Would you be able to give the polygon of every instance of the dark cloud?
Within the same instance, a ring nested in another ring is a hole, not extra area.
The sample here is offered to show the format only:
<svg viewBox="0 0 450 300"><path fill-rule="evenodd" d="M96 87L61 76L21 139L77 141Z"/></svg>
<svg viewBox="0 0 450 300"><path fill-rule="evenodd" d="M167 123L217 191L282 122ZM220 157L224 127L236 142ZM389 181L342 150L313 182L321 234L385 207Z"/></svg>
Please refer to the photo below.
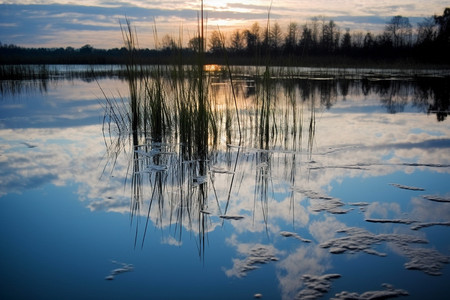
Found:
<svg viewBox="0 0 450 300"><path fill-rule="evenodd" d="M34 45L48 47L49 43L53 46L68 46L64 44L72 40L77 42L84 37L103 43L109 40L105 36L105 32L109 32L119 38L112 43L120 43L120 29L119 20L127 17L135 24L140 23L142 27L137 32L151 34L153 29L149 26L141 24L153 23L156 18L160 35L171 29L177 32L172 23L178 20L188 27L197 22L198 10L194 8L178 9L166 9L138 7L127 3L107 1L98 6L55 4L26 5L14 4L0 4L0 42L7 44L14 44L28 46ZM229 3L225 9L205 12L210 21L209 26L216 26L214 19L233 20L249 23L249 25L254 22L265 22L270 11L270 19L281 23L289 21L285 18L292 15L293 19L288 19L302 24L310 20L313 15L308 16L299 9L302 16L297 21L294 16L299 14L286 7L277 7L269 11L269 6L241 3ZM332 14L330 18L343 27L363 31L382 30L385 24L390 20L393 7L391 7L381 15L379 10L368 16L352 16L342 15L342 11L326 10L325 14ZM409 22L414 25L423 18L411 17ZM172 7L176 8L179 3L165 3L165 7ZM116 47L120 45L94 45L100 48ZM99 30L102 36L95 37ZM409 10L414 11L414 5Z"/></svg>
<svg viewBox="0 0 450 300"><path fill-rule="evenodd" d="M19 171L26 169L24 166L33 166L34 162L32 158L19 157L15 156L8 156L8 161L4 161L0 162L0 196L7 193L19 193L22 191L41 187L58 179L58 177L56 173L49 170L44 170L40 173L24 175ZM15 167L19 165L19 168Z"/></svg>
<svg viewBox="0 0 450 300"><path fill-rule="evenodd" d="M2 4L0 8L0 41L7 44L11 43L20 45L41 44L45 44L54 37L61 35L66 31L86 32L87 31L103 31L120 32L119 20L128 17L133 21L144 21L153 22L154 17L177 17L185 19L196 19L197 12L192 10L170 10L150 9L124 5L115 7L82 6L74 5L61 5L57 4L47 5L8 5Z"/></svg>
<svg viewBox="0 0 450 300"><path fill-rule="evenodd" d="M357 24L385 24L387 20L387 18L379 16L375 16L374 15L370 16L336 16L332 18L334 20L338 22L351 22Z"/></svg>

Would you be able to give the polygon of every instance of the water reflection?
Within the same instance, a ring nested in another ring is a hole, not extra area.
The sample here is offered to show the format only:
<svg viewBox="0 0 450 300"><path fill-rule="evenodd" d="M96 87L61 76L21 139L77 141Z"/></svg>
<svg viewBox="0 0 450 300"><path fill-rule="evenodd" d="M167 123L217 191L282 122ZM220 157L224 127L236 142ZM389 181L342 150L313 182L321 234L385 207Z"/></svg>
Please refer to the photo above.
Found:
<svg viewBox="0 0 450 300"><path fill-rule="evenodd" d="M282 93L278 95L271 95L277 99L281 94L281 99L290 98L296 93L303 99L308 99L313 93L322 106L328 109L341 97L344 101L347 96L354 98L364 95L364 99L372 97L380 98L388 113L402 112L407 105L418 111L425 112L429 114L436 114L438 121L446 120L450 107L449 75L445 72L421 70L371 70L294 68L286 69L279 67L269 68L267 76L271 76L273 88L266 85L266 90L270 93ZM115 65L97 65L93 66L79 65L70 66L46 65L37 66L27 65L19 67L15 66L2 66L0 89L0 95L4 98L25 93L38 91L43 93L47 92L49 84L55 85L61 80L79 80L90 82L105 78L127 80L128 72L125 66ZM266 97L259 91L262 81L268 81L263 77L265 70L258 67L236 67L233 72L236 96L241 99L253 98L260 102ZM210 83L209 90L213 93L223 93L223 83L220 79ZM155 67L149 66L143 74L154 72ZM213 72L222 75L222 79L227 77L222 73ZM161 67L165 70L171 67ZM229 101L231 96L227 95ZM188 71L188 67L183 67Z"/></svg>
<svg viewBox="0 0 450 300"><path fill-rule="evenodd" d="M144 83L138 77L134 83L120 82L136 93L133 97L122 91L116 94L115 81L99 81L105 96L103 131L109 159L101 180L94 183L92 179L101 176L91 161L98 161L104 142L96 140L94 147L86 142L86 135L101 131L98 126L85 126L82 133L75 129L63 128L51 136L56 140L49 143L49 120L41 124L45 129L15 131L15 137L3 130L1 156L3 194L30 186L39 186L43 181L63 184L74 174L84 185L80 192L91 209L131 213L136 247L146 247L155 236L154 226L169 234L161 239L163 243L180 246L193 237L200 257L206 262L212 254L207 251L217 240L219 234L224 235L223 279L251 280L272 272L279 283L268 285L285 299L336 295L337 299L367 295L399 296L409 293L410 297L425 298L432 288L444 292L449 289L433 281L417 295L414 286L421 275L433 275L448 278L448 224L450 217L448 194L450 131L446 118L448 103L435 110L429 108L444 101L435 99L437 94L448 101L448 97L432 79L403 81L383 78L375 79L281 78L254 74L233 77L236 108L229 78L220 74L209 74L203 83L179 81L175 84L171 78L159 72L160 78ZM212 105L202 131L194 123L201 120L196 106L189 102L192 95L199 97L196 87L207 85L206 102ZM73 141L70 147L63 147L58 141L69 135ZM164 94L165 103L143 102L138 99L157 99ZM78 82L77 87L99 89L95 82L85 85ZM205 144L203 136L195 136L199 131L208 132ZM2 127L10 127L6 117L2 116ZM266 294L265 286L252 292ZM351 273L358 274L359 282L354 282ZM431 117L438 109L442 117ZM363 274L358 265L368 266ZM402 275L395 278L389 273Z"/></svg>
<svg viewBox="0 0 450 300"><path fill-rule="evenodd" d="M436 112L437 120L444 121L449 107L449 93L442 86L449 78L431 80L420 78L405 81L380 78L356 80L321 78L306 78L274 79L266 72L260 76L231 81L225 77L208 75L200 87L206 93L199 96L209 105L207 117L201 119L201 104L196 103L190 111L200 128L193 125L187 116L177 116L180 110L171 111L156 107L162 112L176 117L157 124L150 118L147 130L140 132L137 126L132 126L133 135L132 212L138 218L144 206L146 210L146 221L141 239L143 245L150 221L161 228L173 225L180 241L183 228L195 234L200 257L205 255L207 236L219 227L232 226L234 232L226 242L238 252L230 268L225 268L225 276L242 278L266 264L276 263L282 298L318 298L331 289L331 279L341 278L341 274L324 274L333 267L333 254L362 252L382 257L389 255L373 247L383 242L390 244L390 251L409 259L403 268L418 270L430 275L442 275L443 267L450 262L450 257L436 250L410 244L429 244L428 240L413 233L370 233L361 222L356 228L327 215L350 215L354 219L356 206L367 216L363 221L375 223L406 224L402 218L375 219L368 217L385 204L373 200L368 202L350 202L324 193L324 189L333 182L349 178L363 178L419 170L448 173L450 162L447 152L449 147L448 126L439 127L422 115L420 129L411 124L411 114ZM131 87L132 125L148 122L133 107L141 85L148 94L150 88L160 88L173 103L164 103L168 107L179 105L178 95L171 92L172 81L161 76L154 79L157 85L139 82ZM408 293L387 284L384 290L361 293L394 297ZM446 225L450 214L445 213L444 221L435 219L428 223L423 215L416 216L419 227ZM288 250L282 249L280 237L293 237L303 243ZM243 242L242 237L251 233L265 234L266 241ZM388 114L377 114L378 106L362 105L355 101L370 101L375 97ZM180 122L163 135L160 127L154 135L156 125ZM179 84L195 92L195 88L183 80ZM395 201L397 214L407 213ZM394 187L418 191L401 184L394 183ZM209 135L198 140L195 136L200 131ZM335 295L344 298L352 293L345 291ZM136 225L136 242L140 232Z"/></svg>

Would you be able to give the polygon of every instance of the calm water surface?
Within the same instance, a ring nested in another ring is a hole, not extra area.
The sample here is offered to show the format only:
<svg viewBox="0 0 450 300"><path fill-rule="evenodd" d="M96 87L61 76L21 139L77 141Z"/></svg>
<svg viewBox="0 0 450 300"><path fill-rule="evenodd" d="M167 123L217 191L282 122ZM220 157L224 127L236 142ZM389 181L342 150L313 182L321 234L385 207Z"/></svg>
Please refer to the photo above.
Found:
<svg viewBox="0 0 450 300"><path fill-rule="evenodd" d="M261 294L264 299L355 299L367 297L369 291L381 297L405 296L409 299L447 299L450 289L450 154L449 91L443 78L428 78L420 81L409 78L332 79L328 78L273 78L271 89L273 112L270 116L269 138L263 141L258 137L257 120L258 82L245 75L235 79L243 142L238 143L236 115L229 126L221 123L218 142L209 148L206 175L201 174L196 163L181 158L178 143L155 143L145 138L135 150L130 138L114 131L114 124L105 121L106 96L125 106L129 95L127 82L116 77L56 79L44 82L23 81L3 86L0 103L0 278L0 299L251 299ZM211 85L211 93L219 104L230 99L229 83L216 79ZM110 150L117 142L121 150Z"/></svg>

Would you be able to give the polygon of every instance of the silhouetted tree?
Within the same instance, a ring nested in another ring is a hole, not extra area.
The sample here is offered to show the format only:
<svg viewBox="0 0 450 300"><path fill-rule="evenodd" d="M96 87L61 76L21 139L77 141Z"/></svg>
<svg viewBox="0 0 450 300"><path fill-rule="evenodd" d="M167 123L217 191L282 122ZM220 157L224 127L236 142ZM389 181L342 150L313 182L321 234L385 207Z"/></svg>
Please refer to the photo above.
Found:
<svg viewBox="0 0 450 300"><path fill-rule="evenodd" d="M240 53L244 50L245 46L245 41L244 34L241 33L239 29L236 29L232 34L231 39L231 43L230 50L235 53Z"/></svg>
<svg viewBox="0 0 450 300"><path fill-rule="evenodd" d="M298 35L298 24L294 22L290 22L288 25L287 29L287 33L285 38L284 47L285 53L291 54L294 53L295 49L297 45Z"/></svg>
<svg viewBox="0 0 450 300"><path fill-rule="evenodd" d="M258 47L259 47L261 42L260 39L260 28L259 24L255 21L249 30L245 30L244 33L244 38L246 42L246 49L248 54L251 55L255 55L257 52Z"/></svg>
<svg viewBox="0 0 450 300"><path fill-rule="evenodd" d="M421 22L418 23L417 34L417 42L419 45L422 44L429 44L435 40L436 36L436 24L434 18L430 17L431 18L426 18Z"/></svg>
<svg viewBox="0 0 450 300"><path fill-rule="evenodd" d="M351 36L352 47L355 48L360 49L364 47L364 36L363 32L355 32L357 33L353 33Z"/></svg>
<svg viewBox="0 0 450 300"><path fill-rule="evenodd" d="M282 52L286 57L299 56L311 56L332 55L350 56L357 59L384 60L390 61L399 59L417 59L424 62L437 63L450 63L450 8L446 8L441 16L435 15L420 21L414 31L416 39L413 44L413 28L408 19L399 15L392 18L386 25L384 31L380 34L375 35L370 32L364 34L360 31L355 33L347 29L343 32L333 20L327 20L323 17L315 17L300 27L296 22L290 22L284 33L277 21L264 28L255 23L248 29L237 29L231 33L226 45L233 55L229 57L234 59L239 56L252 57L256 58L255 63L262 63L261 58L280 55ZM105 50L97 49L87 44L78 49L70 47L62 48L25 48L0 43L0 63L6 64L15 63L123 63L130 50L125 48ZM138 54L143 63L163 63L162 57L170 58L172 50L177 49L183 58L183 63L191 63L193 58L192 52L200 51L200 44L204 49L207 43L198 36L190 39L186 48L182 48L181 42L177 42L169 35L165 35L155 49L131 49ZM225 41L222 34L217 30L211 33L207 41L210 52L208 59L215 60L217 55L221 55ZM235 62L246 62L240 59ZM164 62L170 62L169 58Z"/></svg>
<svg viewBox="0 0 450 300"><path fill-rule="evenodd" d="M350 30L351 29L347 28L345 34L343 35L341 49L347 52L351 49L352 45L351 34L350 35Z"/></svg>
<svg viewBox="0 0 450 300"><path fill-rule="evenodd" d="M447 43L449 43L450 41L450 8L445 8L444 12L442 16L434 16L435 21L438 26L438 39L441 39Z"/></svg>
<svg viewBox="0 0 450 300"><path fill-rule="evenodd" d="M200 50L200 45L205 42L203 40L201 37L196 36L196 37L190 39L188 43L188 48L193 51L195 52L199 52Z"/></svg>
<svg viewBox="0 0 450 300"><path fill-rule="evenodd" d="M313 37L312 30L306 25L304 25L303 28L301 38L299 43L300 49L302 55L308 55L313 48L315 47L315 43L313 39Z"/></svg>
<svg viewBox="0 0 450 300"><path fill-rule="evenodd" d="M91 45L87 44L83 46L82 46L79 51L82 54L90 54L92 53L94 48Z"/></svg>
<svg viewBox="0 0 450 300"><path fill-rule="evenodd" d="M327 23L323 23L322 34L322 38L321 42L322 48L325 52L332 52L336 49L336 45L338 45L339 39L338 35L337 34L338 29L337 26L333 20L331 20Z"/></svg>
<svg viewBox="0 0 450 300"><path fill-rule="evenodd" d="M373 35L369 32L365 35L363 43L363 47L367 49L372 48L374 44L374 40Z"/></svg>
<svg viewBox="0 0 450 300"><path fill-rule="evenodd" d="M271 51L276 54L279 50L282 45L283 41L282 31L280 26L278 22L275 22L273 26L270 27L269 36L269 46Z"/></svg>
<svg viewBox="0 0 450 300"><path fill-rule="evenodd" d="M393 47L400 47L411 46L412 38L412 26L410 23L408 18L399 15L392 18L387 24L385 28L385 33L389 36L391 41L392 41Z"/></svg>
<svg viewBox="0 0 450 300"><path fill-rule="evenodd" d="M169 50L174 50L178 48L176 43L173 37L168 34L164 35L161 41L161 46L162 50L168 51Z"/></svg>
<svg viewBox="0 0 450 300"><path fill-rule="evenodd" d="M225 45L223 44L224 40L223 36L222 35L218 30L214 30L211 34L209 40L209 50L213 53L221 53L223 50Z"/></svg>
<svg viewBox="0 0 450 300"><path fill-rule="evenodd" d="M438 27L436 41L439 53L442 59L443 57L448 63L450 60L448 54L450 50L450 8L445 8L444 12L442 16L434 16L435 22Z"/></svg>

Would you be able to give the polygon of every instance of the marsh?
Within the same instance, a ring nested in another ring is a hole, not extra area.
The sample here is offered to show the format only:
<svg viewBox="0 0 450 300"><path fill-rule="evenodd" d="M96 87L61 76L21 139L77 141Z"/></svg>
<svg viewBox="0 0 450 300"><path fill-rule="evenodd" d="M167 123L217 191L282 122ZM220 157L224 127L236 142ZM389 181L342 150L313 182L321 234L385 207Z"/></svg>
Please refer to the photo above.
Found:
<svg viewBox="0 0 450 300"><path fill-rule="evenodd" d="M181 71L169 66L150 66L131 82L123 68L106 66L47 66L47 78L3 80L1 84L0 117L0 225L2 298L67 299L131 298L198 299L251 299L257 294L266 299L291 299L309 296L341 299L347 295L360 296L369 293L391 297L409 295L408 299L444 299L449 292L450 232L450 169L449 78L445 71L420 70L333 69L227 66L202 73L202 82L192 81L198 71L187 66ZM205 116L198 111L198 97L205 100ZM199 85L205 88L199 97Z"/></svg>

